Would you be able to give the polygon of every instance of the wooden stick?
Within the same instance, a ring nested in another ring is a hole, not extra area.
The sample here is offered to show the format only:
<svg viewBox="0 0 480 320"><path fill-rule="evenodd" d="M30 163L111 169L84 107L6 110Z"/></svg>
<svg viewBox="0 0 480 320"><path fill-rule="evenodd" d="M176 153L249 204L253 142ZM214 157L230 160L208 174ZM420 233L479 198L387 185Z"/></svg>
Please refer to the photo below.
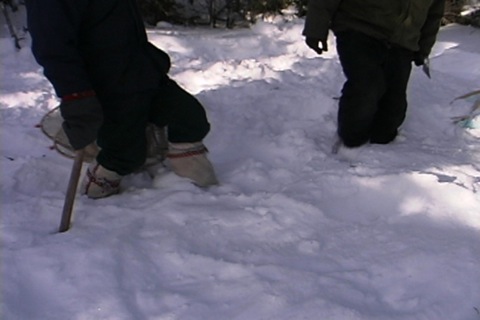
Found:
<svg viewBox="0 0 480 320"><path fill-rule="evenodd" d="M69 182L65 199L59 231L60 233L68 231L70 227L73 208L78 183L82 167L85 150L81 149L76 151L74 161L72 168Z"/></svg>

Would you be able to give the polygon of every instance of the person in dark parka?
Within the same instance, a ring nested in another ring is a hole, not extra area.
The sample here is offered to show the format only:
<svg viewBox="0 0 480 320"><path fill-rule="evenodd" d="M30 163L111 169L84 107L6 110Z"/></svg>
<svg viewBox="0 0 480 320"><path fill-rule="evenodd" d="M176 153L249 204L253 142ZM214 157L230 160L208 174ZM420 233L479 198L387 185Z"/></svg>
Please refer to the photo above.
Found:
<svg viewBox="0 0 480 320"><path fill-rule="evenodd" d="M396 138L398 131L406 116L407 104L406 90L411 70L412 60L418 66L423 64L434 45L444 11L445 0L424 0L420 1L400 0L310 0L303 32L308 46L320 54L328 49L327 39L330 28L336 36L337 50L344 73L347 79L343 87L339 104L337 134L345 147L358 147L368 142L382 144L390 143Z"/></svg>
<svg viewBox="0 0 480 320"><path fill-rule="evenodd" d="M178 175L189 178L202 187L217 184L214 171L206 155L207 151L202 141L210 129L204 108L195 98L176 84L167 74L170 67L169 56L148 41L144 26L135 0L26 0L29 33L32 39L32 53L61 99L60 110L64 120L63 127L71 145L76 151L96 142L101 149L95 161L89 166L82 191L92 198L101 198L118 192L121 178L142 166L146 159L147 145L145 133L147 124L152 123L160 127L167 126L169 145L168 158L173 169Z"/></svg>

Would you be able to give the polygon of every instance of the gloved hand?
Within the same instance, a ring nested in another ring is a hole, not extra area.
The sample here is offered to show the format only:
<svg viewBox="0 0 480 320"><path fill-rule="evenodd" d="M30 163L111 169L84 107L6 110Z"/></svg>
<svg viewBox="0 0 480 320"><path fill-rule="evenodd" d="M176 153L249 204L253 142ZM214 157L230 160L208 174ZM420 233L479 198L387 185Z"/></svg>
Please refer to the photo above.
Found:
<svg viewBox="0 0 480 320"><path fill-rule="evenodd" d="M96 96L91 96L83 98L65 101L65 99L60 105L61 114L64 120L62 126L72 147L76 150L82 149L97 139L98 132L103 122L103 113L101 105Z"/></svg>
<svg viewBox="0 0 480 320"><path fill-rule="evenodd" d="M413 56L413 61L416 66L420 66L424 65L424 64L426 57L425 57L419 52L415 52Z"/></svg>
<svg viewBox="0 0 480 320"><path fill-rule="evenodd" d="M325 38L324 40L308 37L307 36L305 41L308 47L309 47L319 54L322 54L322 52L327 51L328 51L328 46L327 41ZM322 47L322 48L319 47L319 43L321 43Z"/></svg>

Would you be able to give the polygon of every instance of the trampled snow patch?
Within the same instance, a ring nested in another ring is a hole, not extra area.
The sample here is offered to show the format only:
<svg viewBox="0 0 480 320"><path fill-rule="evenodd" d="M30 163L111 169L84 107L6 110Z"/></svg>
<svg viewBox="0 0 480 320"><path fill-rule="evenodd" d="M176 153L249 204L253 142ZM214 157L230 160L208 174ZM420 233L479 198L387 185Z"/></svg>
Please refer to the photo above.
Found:
<svg viewBox="0 0 480 320"><path fill-rule="evenodd" d="M149 39L172 56L171 76L204 103L213 129L205 141L222 185L203 190L159 167L153 180L144 172L125 177L121 194L97 201L77 196L71 231L56 234L72 162L49 149L51 143L35 126L58 102L27 47L16 53L9 39L0 39L2 74L0 81L1 159L2 319L246 319L323 319L386 320L391 319L480 320L480 153L479 130L456 127L451 118L468 112L471 104L463 99L450 104L453 98L479 88L480 30L454 25L442 29L432 56L432 80L427 79L420 69L414 69L408 91L410 108L399 139L387 146L366 145L348 159L331 153L335 139L337 100L344 80L331 36L329 52L319 56L305 46L301 34L303 20L259 22L252 29L230 30L191 29L171 26L148 30Z"/></svg>

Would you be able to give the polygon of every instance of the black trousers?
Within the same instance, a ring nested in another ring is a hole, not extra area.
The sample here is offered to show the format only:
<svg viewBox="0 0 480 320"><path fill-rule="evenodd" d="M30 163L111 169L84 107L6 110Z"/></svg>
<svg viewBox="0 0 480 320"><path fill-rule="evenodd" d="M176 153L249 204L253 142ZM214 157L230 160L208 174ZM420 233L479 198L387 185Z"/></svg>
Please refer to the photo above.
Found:
<svg viewBox="0 0 480 320"><path fill-rule="evenodd" d="M413 52L403 48L392 46L385 42L354 31L345 31L336 34L337 50L344 73L347 79L343 87L338 109L338 135L346 147L357 147L368 142L385 144L393 141L398 133L398 129L405 119L407 104L406 90L412 66Z"/></svg>
<svg viewBox="0 0 480 320"><path fill-rule="evenodd" d="M198 100L180 87L173 80L167 79L157 89L130 95L111 97L99 97L104 111L104 123L101 128L98 137L97 142L101 150L97 158L98 162L107 169L112 170L121 175L130 174L144 164L147 150L146 141L146 127L149 122L161 127L167 127L168 139L172 143L193 142L201 141L208 134L210 127L205 110Z"/></svg>

